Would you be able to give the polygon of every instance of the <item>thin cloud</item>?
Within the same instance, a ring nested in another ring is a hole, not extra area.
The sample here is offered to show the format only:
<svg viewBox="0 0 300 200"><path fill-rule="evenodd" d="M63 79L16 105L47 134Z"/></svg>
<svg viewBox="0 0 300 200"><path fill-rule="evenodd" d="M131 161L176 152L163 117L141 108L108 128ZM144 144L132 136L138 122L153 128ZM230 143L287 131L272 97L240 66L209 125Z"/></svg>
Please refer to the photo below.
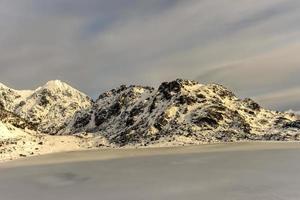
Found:
<svg viewBox="0 0 300 200"><path fill-rule="evenodd" d="M299 44L300 34L300 27L296 25L300 19L300 2L295 0L274 0L270 1L248 0L243 1L227 0L189 0L185 1L173 0L162 1L158 0L114 0L110 1L98 0L59 0L47 1L32 0L28 1L16 0L2 0L0 6L0 71L0 81L18 88L31 88L41 84L50 79L64 79L89 94L94 96L103 91L117 86L122 83L132 83L156 85L162 81L169 80L179 77L193 79L199 76L200 81L224 83L242 96L255 96L296 87L299 82L295 74L299 72L299 59L297 53L299 49L294 46ZM264 58L271 59L268 63Z"/></svg>

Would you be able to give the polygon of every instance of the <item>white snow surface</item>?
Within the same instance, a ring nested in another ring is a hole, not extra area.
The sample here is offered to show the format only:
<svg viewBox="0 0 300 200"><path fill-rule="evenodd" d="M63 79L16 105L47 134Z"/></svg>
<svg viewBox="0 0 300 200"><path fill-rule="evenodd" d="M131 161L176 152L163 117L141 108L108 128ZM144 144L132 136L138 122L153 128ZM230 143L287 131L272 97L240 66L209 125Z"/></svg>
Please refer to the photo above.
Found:
<svg viewBox="0 0 300 200"><path fill-rule="evenodd" d="M1 122L0 123L0 140L5 139L11 138L14 137L14 133L13 135L12 131L10 131L6 125Z"/></svg>

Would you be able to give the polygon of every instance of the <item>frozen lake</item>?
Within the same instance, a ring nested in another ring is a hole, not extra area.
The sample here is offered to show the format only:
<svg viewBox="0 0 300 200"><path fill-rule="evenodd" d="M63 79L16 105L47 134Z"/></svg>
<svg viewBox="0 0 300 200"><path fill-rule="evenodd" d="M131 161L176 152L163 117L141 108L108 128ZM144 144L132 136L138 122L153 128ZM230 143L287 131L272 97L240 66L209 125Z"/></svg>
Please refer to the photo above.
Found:
<svg viewBox="0 0 300 200"><path fill-rule="evenodd" d="M94 199L109 200L115 200L119 199L126 200L197 200L201 199L210 200L260 200L300 200L300 144L294 143L255 143L251 144L241 144L207 145L195 147L166 148L158 149L88 151L82 152L66 153L29 158L22 160L0 164L0 200L48 200L52 199L61 200L67 199L78 200Z"/></svg>

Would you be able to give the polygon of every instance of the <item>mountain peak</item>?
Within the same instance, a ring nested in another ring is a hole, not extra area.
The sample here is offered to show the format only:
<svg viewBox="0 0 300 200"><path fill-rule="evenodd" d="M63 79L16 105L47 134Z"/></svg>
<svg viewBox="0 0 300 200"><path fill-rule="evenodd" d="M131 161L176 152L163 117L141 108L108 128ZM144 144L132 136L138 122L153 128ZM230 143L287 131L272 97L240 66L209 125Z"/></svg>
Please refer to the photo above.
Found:
<svg viewBox="0 0 300 200"><path fill-rule="evenodd" d="M197 85L201 86L200 85L198 82L189 80L180 79L176 79L176 80L168 82L164 82L159 86L158 91L161 92L165 93L168 92L173 92L177 93L179 92L185 87L193 86Z"/></svg>
<svg viewBox="0 0 300 200"><path fill-rule="evenodd" d="M6 109L17 114L19 116L27 120L27 121L39 124L38 126L38 130L45 133L57 133L73 116L75 112L91 107L91 100L88 96L74 88L62 81L58 80L53 80L46 83L46 84L40 87L33 91L23 91L15 90L7 91L0 93L0 102L4 107Z"/></svg>
<svg viewBox="0 0 300 200"><path fill-rule="evenodd" d="M87 95L77 89L73 87L67 83L60 80L51 80L46 83L46 84L42 86L37 88L35 91L35 92L39 92L47 90L47 91L51 91L57 93L65 93L67 91L69 93L71 93L76 96L84 96L86 97Z"/></svg>
<svg viewBox="0 0 300 200"><path fill-rule="evenodd" d="M170 88L170 89L175 87L176 88L181 88L185 86L191 86L198 85L200 84L196 81L181 79L177 79L169 82L163 82L160 86L159 88L163 88L166 87Z"/></svg>
<svg viewBox="0 0 300 200"><path fill-rule="evenodd" d="M60 80L51 80L47 82L43 87L44 88L49 88L47 89L56 88L72 88L70 85L65 82L64 82Z"/></svg>

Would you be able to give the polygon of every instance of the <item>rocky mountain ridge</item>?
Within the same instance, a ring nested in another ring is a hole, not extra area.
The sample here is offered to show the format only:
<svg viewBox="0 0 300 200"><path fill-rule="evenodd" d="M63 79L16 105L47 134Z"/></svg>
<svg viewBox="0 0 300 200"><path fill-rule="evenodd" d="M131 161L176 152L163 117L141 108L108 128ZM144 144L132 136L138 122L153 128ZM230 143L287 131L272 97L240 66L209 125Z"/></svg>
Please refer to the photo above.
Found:
<svg viewBox="0 0 300 200"><path fill-rule="evenodd" d="M23 121L34 126L38 132L56 135L70 135L82 133L91 133L96 137L100 136L104 138L110 143L116 146L125 146L130 145L145 146L166 143L177 145L186 144L192 144L256 140L300 140L300 119L296 114L271 111L264 109L251 99L240 99L225 87L217 84L204 85L194 81L178 79L170 82L164 82L156 89L151 87L137 86L127 86L123 85L116 89L111 90L100 95L98 99L94 102L91 98L68 85L60 81L51 81L33 91L21 91L12 89L0 84L0 106L5 114L19 117L19 121ZM2 117L1 121L7 120L7 117Z"/></svg>
<svg viewBox="0 0 300 200"><path fill-rule="evenodd" d="M90 132L101 134L114 144L118 146L135 145L150 145L167 142L177 144L194 144L216 142L245 141L250 140L300 140L300 122L298 117L293 114L276 112L263 109L257 103L250 99L239 99L230 91L221 85L213 84L203 85L193 81L178 79L177 80L163 83L156 89L150 87L136 86L123 86L101 94L90 109L80 111L76 113L74 119L64 131L65 133Z"/></svg>

